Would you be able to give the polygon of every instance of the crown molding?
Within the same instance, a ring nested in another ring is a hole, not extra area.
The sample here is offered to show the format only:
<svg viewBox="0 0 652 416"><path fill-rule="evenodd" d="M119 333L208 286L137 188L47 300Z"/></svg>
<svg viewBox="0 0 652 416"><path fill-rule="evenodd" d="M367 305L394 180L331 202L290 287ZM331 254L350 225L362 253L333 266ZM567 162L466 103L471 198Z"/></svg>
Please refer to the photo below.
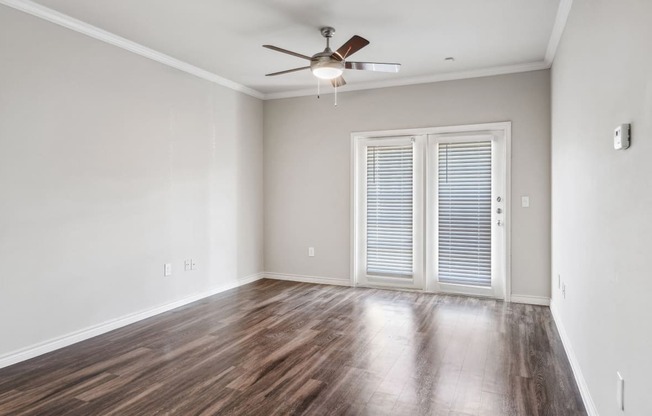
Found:
<svg viewBox="0 0 652 416"><path fill-rule="evenodd" d="M382 88L458 80L499 75L550 69L563 34L574 0L560 0L557 12L545 54L544 60L530 63L493 67L475 70L445 73L426 76L374 82L362 83L354 85L347 85L341 92ZM314 89L304 89L298 90L264 94L264 100L270 100L315 95Z"/></svg>
<svg viewBox="0 0 652 416"><path fill-rule="evenodd" d="M285 91L266 94L213 73L177 59L72 17L29 0L0 0L0 4L7 6L96 39L115 46L222 86L264 100L269 100L313 95L315 92L313 88L291 91ZM465 71L436 74L425 76L361 83L353 85L347 85L342 92L383 88L448 81L508 74L541 70L550 68L563 33L572 5L572 0L560 0L559 6L546 52L544 61L487 68Z"/></svg>
<svg viewBox="0 0 652 416"><path fill-rule="evenodd" d="M249 87L243 85L177 59L89 24L29 0L0 0L0 4L7 6L88 36L174 68L222 86L251 96L260 99L264 99L264 94Z"/></svg>
<svg viewBox="0 0 652 416"><path fill-rule="evenodd" d="M560 2L549 40L544 60L551 67L556 54L556 52L560 42L573 4L573 0L560 0Z"/></svg>
<svg viewBox="0 0 652 416"><path fill-rule="evenodd" d="M344 92L392 87L448 81L492 76L549 69L550 65L544 61L487 68L475 70L445 73L426 76L387 80L375 82L361 83L353 85L348 84L339 91ZM294 91L271 93L265 94L264 99L268 100L315 95L315 89L303 89ZM327 95L326 94L322 91L322 95Z"/></svg>

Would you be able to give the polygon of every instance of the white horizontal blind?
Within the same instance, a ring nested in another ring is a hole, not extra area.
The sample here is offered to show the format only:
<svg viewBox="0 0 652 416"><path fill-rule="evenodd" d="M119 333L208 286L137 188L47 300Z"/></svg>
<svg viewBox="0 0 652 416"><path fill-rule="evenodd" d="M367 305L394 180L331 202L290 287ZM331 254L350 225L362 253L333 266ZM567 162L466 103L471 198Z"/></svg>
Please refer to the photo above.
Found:
<svg viewBox="0 0 652 416"><path fill-rule="evenodd" d="M491 145L490 141L459 143L439 143L438 148L438 278L439 282L480 286L491 286L491 181L492 174Z"/></svg>
<svg viewBox="0 0 652 416"><path fill-rule="evenodd" d="M414 151L412 145L367 146L366 199L366 269L368 275L389 276L403 278L413 278L413 167Z"/></svg>

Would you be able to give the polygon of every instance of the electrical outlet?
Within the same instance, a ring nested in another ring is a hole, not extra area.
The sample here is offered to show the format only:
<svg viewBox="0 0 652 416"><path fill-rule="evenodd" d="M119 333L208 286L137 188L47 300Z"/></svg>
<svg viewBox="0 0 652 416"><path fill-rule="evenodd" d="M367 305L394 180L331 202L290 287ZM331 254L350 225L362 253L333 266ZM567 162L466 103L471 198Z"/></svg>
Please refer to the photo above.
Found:
<svg viewBox="0 0 652 416"><path fill-rule="evenodd" d="M624 413L624 389L625 387L623 378L619 372L616 373L617 377L617 401L619 410L623 411Z"/></svg>
<svg viewBox="0 0 652 416"><path fill-rule="evenodd" d="M308 256L310 257L314 257L315 255L315 251L314 247L309 247L308 250Z"/></svg>
<svg viewBox="0 0 652 416"><path fill-rule="evenodd" d="M172 268L171 264L164 264L164 276L170 276L172 273Z"/></svg>
<svg viewBox="0 0 652 416"><path fill-rule="evenodd" d="M184 261L184 271L188 271L192 270L192 260L188 259L187 259L185 260Z"/></svg>
<svg viewBox="0 0 652 416"><path fill-rule="evenodd" d="M566 287L565 283L562 283L562 293L564 300L566 297Z"/></svg>
<svg viewBox="0 0 652 416"><path fill-rule="evenodd" d="M191 258L190 263L190 270L197 270L197 264L194 259L193 261Z"/></svg>

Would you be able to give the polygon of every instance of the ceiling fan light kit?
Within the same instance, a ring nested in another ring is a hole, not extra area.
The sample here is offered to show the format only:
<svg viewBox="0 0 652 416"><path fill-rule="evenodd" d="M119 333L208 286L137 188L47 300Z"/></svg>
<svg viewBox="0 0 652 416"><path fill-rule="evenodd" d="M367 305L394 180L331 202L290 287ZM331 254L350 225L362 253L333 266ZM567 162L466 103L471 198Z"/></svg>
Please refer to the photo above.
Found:
<svg viewBox="0 0 652 416"><path fill-rule="evenodd" d="M343 71L343 67L342 63L333 62L324 62L318 62L310 66L313 74L318 78L326 80L331 80L338 77L342 75Z"/></svg>
<svg viewBox="0 0 652 416"><path fill-rule="evenodd" d="M351 55L368 45L369 41L361 37L356 35L334 52L330 48L330 40L335 32L335 29L331 27L324 27L319 30L326 41L326 48L310 57L305 55L270 45L262 45L266 48L308 60L309 60L311 65L268 74L265 76L273 76L285 74L306 69L310 69L313 75L319 79L330 80L337 94L337 88L347 84L342 75L345 69L354 70L363 70L379 72L398 72L401 64L392 63L352 62L345 60Z"/></svg>

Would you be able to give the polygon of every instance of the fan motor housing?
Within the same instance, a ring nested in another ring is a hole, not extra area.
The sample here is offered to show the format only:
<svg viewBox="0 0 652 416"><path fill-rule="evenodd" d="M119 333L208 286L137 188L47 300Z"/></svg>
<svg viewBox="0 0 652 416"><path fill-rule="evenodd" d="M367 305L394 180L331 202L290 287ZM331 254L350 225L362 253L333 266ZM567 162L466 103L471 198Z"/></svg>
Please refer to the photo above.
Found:
<svg viewBox="0 0 652 416"><path fill-rule="evenodd" d="M325 51L317 54L312 57L310 64L310 68L312 73L319 78L326 79L332 79L341 75L344 69L344 62L331 58L332 53L329 49Z"/></svg>

